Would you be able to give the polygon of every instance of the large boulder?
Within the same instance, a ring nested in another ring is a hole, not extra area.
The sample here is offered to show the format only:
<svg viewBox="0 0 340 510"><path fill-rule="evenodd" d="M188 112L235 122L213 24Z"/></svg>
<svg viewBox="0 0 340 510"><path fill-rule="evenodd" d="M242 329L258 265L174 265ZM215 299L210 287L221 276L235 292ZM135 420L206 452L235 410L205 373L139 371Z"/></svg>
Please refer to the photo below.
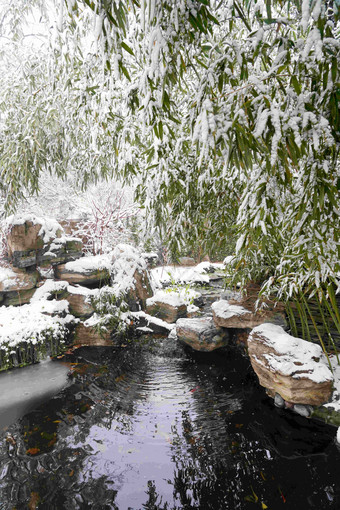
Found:
<svg viewBox="0 0 340 510"><path fill-rule="evenodd" d="M178 340L188 345L198 351L211 351L227 345L229 340L229 336L228 332L216 327L212 319L213 318L206 317L204 318L184 318L177 320L176 327L176 332Z"/></svg>
<svg viewBox="0 0 340 510"><path fill-rule="evenodd" d="M8 233L7 237L8 255L14 266L22 268L31 266L38 263L39 256L41 256L44 250L44 246L49 244L55 239L61 237L62 233L62 228L57 221L50 219L45 219L39 218L33 215L27 216L22 216L18 215L9 217L6 221L6 225Z"/></svg>
<svg viewBox="0 0 340 510"><path fill-rule="evenodd" d="M248 347L251 363L259 379L260 384L266 388L273 398L277 393L286 401L295 404L307 404L319 406L328 401L332 393L333 376L328 366L322 350L319 345L296 338L286 333L282 327L269 323L265 323L253 329L248 339Z"/></svg>
<svg viewBox="0 0 340 510"><path fill-rule="evenodd" d="M160 290L151 298L147 299L146 304L146 310L148 314L152 315L161 319L169 323L174 323L180 318L187 316L187 307L183 299L179 295L179 294L173 291L166 291Z"/></svg>
<svg viewBox="0 0 340 510"><path fill-rule="evenodd" d="M47 267L51 265L64 264L70 261L73 261L82 257L83 244L81 240L77 238L62 236L62 237L54 239L52 243L46 246L45 247L42 253L37 255L37 261L41 267Z"/></svg>
<svg viewBox="0 0 340 510"><path fill-rule="evenodd" d="M1 261L0 272L0 303L6 306L13 306L25 304L29 302L35 291L39 276L38 271L26 271L12 266L5 261Z"/></svg>
<svg viewBox="0 0 340 510"><path fill-rule="evenodd" d="M98 255L92 256L84 257L74 261L68 262L65 264L54 266L54 272L55 278L66 281L71 284L80 284L85 286L100 285L105 283L109 280L111 263L109 259L106 255Z"/></svg>

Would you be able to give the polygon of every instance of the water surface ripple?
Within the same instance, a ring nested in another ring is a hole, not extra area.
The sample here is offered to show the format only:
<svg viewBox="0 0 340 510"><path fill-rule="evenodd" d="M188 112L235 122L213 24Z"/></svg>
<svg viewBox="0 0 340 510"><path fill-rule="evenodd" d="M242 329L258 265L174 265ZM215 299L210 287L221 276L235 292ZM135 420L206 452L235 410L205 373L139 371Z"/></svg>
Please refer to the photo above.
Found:
<svg viewBox="0 0 340 510"><path fill-rule="evenodd" d="M72 366L72 383L56 395L18 420L1 436L0 505L1 509L130 509L252 509L336 509L340 508L338 475L336 470L340 460L340 453L334 443L335 429L275 409L258 384L246 357L227 349L214 353L193 353L170 340L142 338L115 349L83 348Z"/></svg>

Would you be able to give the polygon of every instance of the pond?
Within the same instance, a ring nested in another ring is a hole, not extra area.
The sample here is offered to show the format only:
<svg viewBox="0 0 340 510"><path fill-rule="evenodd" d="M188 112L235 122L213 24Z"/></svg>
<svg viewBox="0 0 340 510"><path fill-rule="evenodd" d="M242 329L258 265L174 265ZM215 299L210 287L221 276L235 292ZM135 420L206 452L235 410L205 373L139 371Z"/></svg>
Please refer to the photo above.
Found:
<svg viewBox="0 0 340 510"><path fill-rule="evenodd" d="M340 505L339 476L337 470L340 459L340 452L334 442L336 429L275 408L258 384L246 357L228 348L212 353L195 353L169 339L142 337L115 348L78 348L77 357L68 361L72 376L68 381L62 375L64 387L53 396L41 395L43 402L27 412L1 433L0 509L7 509L151 509L272 509L338 509Z"/></svg>

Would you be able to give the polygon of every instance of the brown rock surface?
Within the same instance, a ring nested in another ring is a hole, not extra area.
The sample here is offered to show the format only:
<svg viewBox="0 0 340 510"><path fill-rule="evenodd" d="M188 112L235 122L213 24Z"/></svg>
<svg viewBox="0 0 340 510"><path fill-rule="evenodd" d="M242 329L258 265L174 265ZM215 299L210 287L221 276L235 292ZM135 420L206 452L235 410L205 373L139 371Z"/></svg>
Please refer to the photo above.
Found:
<svg viewBox="0 0 340 510"><path fill-rule="evenodd" d="M19 225L14 225L10 226L8 235L7 240L9 252L9 256L13 256L14 252L24 252L33 250L37 250L43 248L44 242L42 238L39 234L42 226L41 224L35 224L31 221L27 221L23 224Z"/></svg>
<svg viewBox="0 0 340 510"><path fill-rule="evenodd" d="M85 294L81 288L74 287L68 286L68 294L66 298L69 304L69 309L70 313L79 318L88 318L94 313L94 309L91 303L90 294Z"/></svg>
<svg viewBox="0 0 340 510"><path fill-rule="evenodd" d="M319 406L328 401L332 393L333 376L326 363L320 346L288 335L280 326L269 324L263 324L252 331L248 339L248 350L252 366L258 377L260 384L266 388L272 397L277 393L285 400L293 404L307 404Z"/></svg>
<svg viewBox="0 0 340 510"><path fill-rule="evenodd" d="M246 328L253 328L265 322L270 322L284 326L286 325L286 321L284 311L284 307L282 303L278 303L273 301L265 300L265 308L261 310L256 310L256 304L260 290L260 286L256 284L252 284L247 287L245 296L239 295L238 298L216 301L212 306L214 320L216 325L220 327L241 329Z"/></svg>
<svg viewBox="0 0 340 510"><path fill-rule="evenodd" d="M159 318L169 323L174 323L180 318L186 317L187 313L187 308L185 304L179 305L180 306L175 306L171 304L160 301L155 301L151 304L147 304L146 308L146 312L149 314Z"/></svg>
<svg viewBox="0 0 340 510"><path fill-rule="evenodd" d="M150 281L150 277L147 270L136 269L133 276L134 282L134 286L128 292L128 294L125 299L132 309L134 303L138 302L144 311L146 307L146 300L151 297L153 293Z"/></svg>
<svg viewBox="0 0 340 510"><path fill-rule="evenodd" d="M22 269L14 267L6 261L1 261L1 270L0 274L4 275L0 283L0 299L2 304L8 306L12 305L14 306L28 303L30 299L33 295L38 281L39 275L38 271L32 271L28 272Z"/></svg>
<svg viewBox="0 0 340 510"><path fill-rule="evenodd" d="M55 278L66 281L72 284L80 284L85 286L90 285L101 285L108 281L110 277L108 266L108 262L104 257L98 256L93 256L91 257L85 257L72 262L55 266L54 267L54 272Z"/></svg>
<svg viewBox="0 0 340 510"><path fill-rule="evenodd" d="M212 319L210 318L189 318L187 319L179 319L176 324L176 331L178 340L190 346L195 350L208 352L224 346L228 344L229 338L228 332L216 327Z"/></svg>
<svg viewBox="0 0 340 510"><path fill-rule="evenodd" d="M73 344L76 346L109 346L114 345L110 337L110 333L99 334L94 328L90 326L86 327L81 321L76 327L74 334Z"/></svg>

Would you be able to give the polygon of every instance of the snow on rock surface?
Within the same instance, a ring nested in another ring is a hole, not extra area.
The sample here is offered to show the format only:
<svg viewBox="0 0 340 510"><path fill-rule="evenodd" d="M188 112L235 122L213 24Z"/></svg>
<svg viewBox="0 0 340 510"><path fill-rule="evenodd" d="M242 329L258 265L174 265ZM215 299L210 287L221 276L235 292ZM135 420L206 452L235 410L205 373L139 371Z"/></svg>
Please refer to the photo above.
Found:
<svg viewBox="0 0 340 510"><path fill-rule="evenodd" d="M241 316L250 313L250 311L241 306L229 304L229 302L225 300L220 300L212 303L212 310L215 312L216 316L222 319L229 319L234 316Z"/></svg>
<svg viewBox="0 0 340 510"><path fill-rule="evenodd" d="M42 238L44 243L46 244L58 237L60 237L63 229L59 223L55 220L51 218L44 218L38 217L34 215L28 214L20 215L22 214L16 214L8 217L5 221L7 228L11 228L13 226L22 226L26 223L30 223L33 225L40 225L40 229L38 235Z"/></svg>
<svg viewBox="0 0 340 510"><path fill-rule="evenodd" d="M160 288L171 283L177 283L182 284L191 283L204 284L209 283L210 280L208 272L218 270L223 270L224 268L223 264L203 262L193 267L169 266L160 266L151 270L151 274L155 287Z"/></svg>
<svg viewBox="0 0 340 510"><path fill-rule="evenodd" d="M94 256L83 257L54 267L54 274L57 279L64 280L70 283L88 285L96 284L108 279L110 277L111 261L109 255L96 255Z"/></svg>
<svg viewBox="0 0 340 510"><path fill-rule="evenodd" d="M68 272L78 273L85 274L91 273L95 271L102 270L109 270L111 267L111 263L109 255L95 255L93 256L89 256L80 258L74 261L67 262L64 266L65 270Z"/></svg>
<svg viewBox="0 0 340 510"><path fill-rule="evenodd" d="M263 344L274 350L275 354L268 353L264 355L270 366L274 370L280 370L283 374L298 378L306 377L315 382L320 383L326 381L333 381L333 377L324 354L321 347L317 344L310 342L291 336L279 326L269 323L265 323L253 329L248 339L248 343L253 342L256 337L261 337Z"/></svg>
<svg viewBox="0 0 340 510"><path fill-rule="evenodd" d="M174 291L170 291L158 290L152 297L147 299L147 303L146 301L147 306L150 306L156 303L156 302L170 305L174 307L179 307L186 304L184 299L183 298L178 292Z"/></svg>
<svg viewBox="0 0 340 510"><path fill-rule="evenodd" d="M65 301L48 301L42 300L19 307L0 307L0 349L13 348L22 342L28 342L34 345L43 341L49 337L57 338L63 340L66 333L66 327L75 321L75 318L68 313L68 303Z"/></svg>
<svg viewBox="0 0 340 510"><path fill-rule="evenodd" d="M178 340L192 347L194 350L208 352L227 345L229 340L228 332L222 330L216 327L211 317L205 317L203 318L182 318L176 321L176 332Z"/></svg>
<svg viewBox="0 0 340 510"><path fill-rule="evenodd" d="M258 376L260 384L266 388L273 398L277 392L284 400L297 404L321 405L328 401L332 393L332 384L334 379L322 350L319 345L293 337L284 331L282 327L267 322L253 329L248 338L248 350L253 368Z"/></svg>

